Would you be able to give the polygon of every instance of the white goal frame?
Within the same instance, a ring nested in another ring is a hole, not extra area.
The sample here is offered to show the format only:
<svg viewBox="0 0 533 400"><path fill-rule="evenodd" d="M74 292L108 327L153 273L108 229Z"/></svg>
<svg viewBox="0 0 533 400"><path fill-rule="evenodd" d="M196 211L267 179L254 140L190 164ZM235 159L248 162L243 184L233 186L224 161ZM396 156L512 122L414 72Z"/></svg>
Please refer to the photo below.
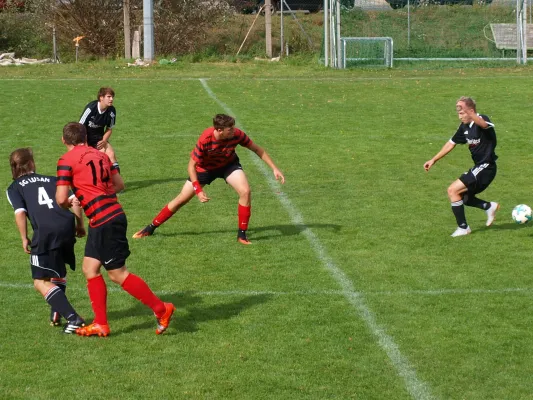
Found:
<svg viewBox="0 0 533 400"><path fill-rule="evenodd" d="M348 58L346 52L347 43L359 41L360 42L364 41L371 42L384 42L384 53L383 57L384 65L389 68L393 68L393 39L390 37L341 37L340 39L342 55L342 62L341 64L343 69L346 69L346 61L362 61L369 60L369 58Z"/></svg>
<svg viewBox="0 0 533 400"><path fill-rule="evenodd" d="M527 31L526 33L527 25L527 0L516 0L516 10L517 52L517 64L527 64Z"/></svg>

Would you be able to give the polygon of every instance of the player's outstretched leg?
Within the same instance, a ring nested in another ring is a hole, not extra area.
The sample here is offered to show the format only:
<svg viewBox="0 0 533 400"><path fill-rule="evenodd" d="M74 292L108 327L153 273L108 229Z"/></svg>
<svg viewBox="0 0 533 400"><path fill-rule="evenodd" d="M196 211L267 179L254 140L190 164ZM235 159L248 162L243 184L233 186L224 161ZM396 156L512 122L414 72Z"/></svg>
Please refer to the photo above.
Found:
<svg viewBox="0 0 533 400"><path fill-rule="evenodd" d="M491 226L495 218L496 213L499 209L500 208L500 204L496 202L490 202L490 208L486 210L485 211L487 215L486 227L487 226Z"/></svg>

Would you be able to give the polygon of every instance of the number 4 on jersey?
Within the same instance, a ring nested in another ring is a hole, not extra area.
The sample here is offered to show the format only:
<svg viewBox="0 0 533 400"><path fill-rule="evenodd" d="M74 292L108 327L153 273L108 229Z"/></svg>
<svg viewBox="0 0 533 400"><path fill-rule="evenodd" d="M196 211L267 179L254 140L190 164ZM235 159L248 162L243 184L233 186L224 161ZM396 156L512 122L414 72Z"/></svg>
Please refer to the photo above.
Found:
<svg viewBox="0 0 533 400"><path fill-rule="evenodd" d="M49 209L53 209L53 201L48 195L48 194L44 188L45 187L39 187L38 190L38 203L41 205L47 205Z"/></svg>

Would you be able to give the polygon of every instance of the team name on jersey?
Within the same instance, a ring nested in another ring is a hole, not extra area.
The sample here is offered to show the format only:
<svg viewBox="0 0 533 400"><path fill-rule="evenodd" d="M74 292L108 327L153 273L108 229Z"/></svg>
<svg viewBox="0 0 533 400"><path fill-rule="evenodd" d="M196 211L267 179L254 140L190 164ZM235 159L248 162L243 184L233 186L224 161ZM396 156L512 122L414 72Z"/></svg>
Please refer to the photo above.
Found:
<svg viewBox="0 0 533 400"><path fill-rule="evenodd" d="M43 177L28 177L18 182L18 184L22 186L23 187L27 185L27 184L39 182L51 182L49 178Z"/></svg>
<svg viewBox="0 0 533 400"><path fill-rule="evenodd" d="M89 121L88 124L89 127L92 128L98 128L102 126L103 125L98 125L91 121Z"/></svg>

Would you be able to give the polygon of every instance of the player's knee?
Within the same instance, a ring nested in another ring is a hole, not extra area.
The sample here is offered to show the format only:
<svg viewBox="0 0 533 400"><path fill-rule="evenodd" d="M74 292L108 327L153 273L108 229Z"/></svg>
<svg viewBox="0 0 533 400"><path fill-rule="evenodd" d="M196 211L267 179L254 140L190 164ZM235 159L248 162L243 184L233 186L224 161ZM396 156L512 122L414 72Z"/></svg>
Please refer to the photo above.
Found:
<svg viewBox="0 0 533 400"><path fill-rule="evenodd" d="M448 197L456 197L458 194L458 190L457 192L456 188L452 185L448 187L447 192Z"/></svg>

